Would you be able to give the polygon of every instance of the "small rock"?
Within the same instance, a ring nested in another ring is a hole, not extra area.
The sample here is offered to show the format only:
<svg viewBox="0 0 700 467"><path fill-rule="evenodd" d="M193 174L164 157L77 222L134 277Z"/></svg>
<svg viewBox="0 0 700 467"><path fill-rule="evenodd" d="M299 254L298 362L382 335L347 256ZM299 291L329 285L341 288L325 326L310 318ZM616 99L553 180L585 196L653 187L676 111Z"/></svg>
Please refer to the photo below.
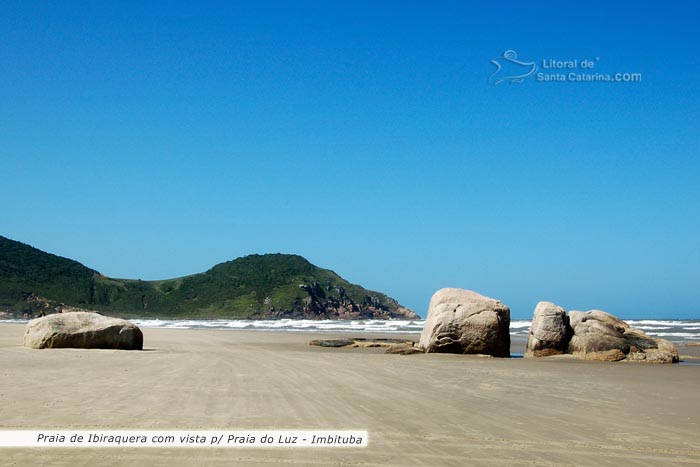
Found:
<svg viewBox="0 0 700 467"><path fill-rule="evenodd" d="M415 343L410 340L387 338L377 338L375 339L359 338L347 339L329 339L313 340L309 342L309 345L325 347L344 347L363 348L384 347L389 348L399 346L407 346L412 347Z"/></svg>
<svg viewBox="0 0 700 467"><path fill-rule="evenodd" d="M385 353L389 354L408 355L416 354L421 353L425 352L419 348L411 346L405 345L395 345L387 348Z"/></svg>
<svg viewBox="0 0 700 467"><path fill-rule="evenodd" d="M355 341L350 339L323 339L321 340L313 340L309 342L309 345L314 346L326 347L337 348L350 346L354 345Z"/></svg>

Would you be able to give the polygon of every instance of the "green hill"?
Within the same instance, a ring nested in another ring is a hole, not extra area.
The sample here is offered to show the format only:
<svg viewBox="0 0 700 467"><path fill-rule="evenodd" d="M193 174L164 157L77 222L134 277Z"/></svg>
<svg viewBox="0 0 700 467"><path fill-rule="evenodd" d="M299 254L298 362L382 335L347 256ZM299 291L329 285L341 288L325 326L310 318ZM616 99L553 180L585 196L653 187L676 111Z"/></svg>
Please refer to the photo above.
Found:
<svg viewBox="0 0 700 467"><path fill-rule="evenodd" d="M41 251L28 245L0 236L0 310L15 315L35 315L42 310L49 313L63 306L96 310L113 315L138 317L185 318L302 318L306 319L399 318L418 319L417 315L382 293L371 291L350 283L331 271L317 267L299 255L279 254L252 255L216 265L206 272L179 278L160 281L148 281L109 278L75 261Z"/></svg>

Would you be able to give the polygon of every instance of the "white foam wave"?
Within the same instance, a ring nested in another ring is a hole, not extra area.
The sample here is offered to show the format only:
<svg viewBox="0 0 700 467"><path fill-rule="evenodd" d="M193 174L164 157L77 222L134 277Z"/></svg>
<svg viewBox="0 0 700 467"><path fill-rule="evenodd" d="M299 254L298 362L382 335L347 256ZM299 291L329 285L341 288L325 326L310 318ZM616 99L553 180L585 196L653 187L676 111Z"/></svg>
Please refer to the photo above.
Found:
<svg viewBox="0 0 700 467"><path fill-rule="evenodd" d="M131 319L137 325L144 328L188 329L244 330L308 332L387 333L420 334L425 324L426 320L379 320L373 319L361 320L300 320L292 319L270 320L240 320L218 319L208 320L186 319L181 320L171 319ZM700 320L627 320L628 325L642 330L651 336L667 338L674 340L700 340ZM531 320L513 320L510 325L510 335L521 337L528 335L531 324ZM10 319L12 320L0 320L0 323L22 323L26 324L29 320Z"/></svg>
<svg viewBox="0 0 700 467"><path fill-rule="evenodd" d="M700 323L696 320L691 321L683 320L652 320L647 319L643 320L625 320L629 325L633 327L637 327L645 325L654 326L670 326L675 327L696 326L700 325Z"/></svg>
<svg viewBox="0 0 700 467"><path fill-rule="evenodd" d="M177 329L240 329L259 330L304 331L367 332L421 333L425 320L296 320L292 319L270 320L171 320L149 319L133 319L132 322L141 327Z"/></svg>
<svg viewBox="0 0 700 467"><path fill-rule="evenodd" d="M421 333L425 324L425 320L298 320L292 319L270 320L185 320L133 319L134 323L142 327L147 327L177 329L238 329L261 330L301 331L316 332L323 331L332 332L362 332L377 333L381 332L392 333ZM530 320L518 320L511 322L511 333L517 335L527 335L531 324Z"/></svg>
<svg viewBox="0 0 700 467"><path fill-rule="evenodd" d="M529 329L531 326L531 321L529 320L514 320L516 321L511 321L510 326L511 329L516 329L525 328Z"/></svg>
<svg viewBox="0 0 700 467"><path fill-rule="evenodd" d="M690 339L700 339L700 334L694 333L686 333L682 332L670 333L665 333L661 332L663 333L647 333L650 335L658 337L670 337Z"/></svg>

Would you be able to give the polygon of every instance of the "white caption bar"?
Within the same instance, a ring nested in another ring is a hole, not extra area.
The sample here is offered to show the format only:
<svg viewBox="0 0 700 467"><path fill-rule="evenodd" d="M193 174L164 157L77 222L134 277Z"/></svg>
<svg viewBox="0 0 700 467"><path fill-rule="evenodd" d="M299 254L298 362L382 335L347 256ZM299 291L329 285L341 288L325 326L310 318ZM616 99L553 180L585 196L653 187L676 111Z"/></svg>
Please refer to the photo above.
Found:
<svg viewBox="0 0 700 467"><path fill-rule="evenodd" d="M93 430L77 431L63 430L59 431L41 430L20 430L16 431L0 431L0 447L186 447L255 447L259 448L276 447L366 447L368 443L368 432L359 430L345 431L324 430L318 431L257 430L253 431L244 430L234 431L164 431L150 430L146 431L128 430L111 431Z"/></svg>

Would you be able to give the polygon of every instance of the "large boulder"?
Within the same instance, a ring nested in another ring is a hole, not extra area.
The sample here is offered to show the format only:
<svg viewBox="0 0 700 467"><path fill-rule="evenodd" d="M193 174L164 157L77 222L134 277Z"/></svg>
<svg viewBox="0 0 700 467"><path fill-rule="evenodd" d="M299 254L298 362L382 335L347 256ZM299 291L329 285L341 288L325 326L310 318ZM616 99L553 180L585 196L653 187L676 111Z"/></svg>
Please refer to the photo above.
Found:
<svg viewBox="0 0 700 467"><path fill-rule="evenodd" d="M28 323L24 337L24 345L35 349L54 348L88 348L138 350L143 349L143 335L140 329L134 324L122 319L107 317L91 312L72 312L54 314L32 320Z"/></svg>
<svg viewBox="0 0 700 467"><path fill-rule="evenodd" d="M509 307L499 301L468 290L452 288L438 290L432 297L426 322L418 345L427 352L436 352L466 354L483 354L498 357L510 357L510 312Z"/></svg>
<svg viewBox="0 0 700 467"><path fill-rule="evenodd" d="M568 345L568 353L586 360L621 361L621 360L642 362L663 363L673 363L678 362L679 358L677 350L671 342L661 339L650 337L640 330L632 328L625 322L608 313L598 310L592 310L587 312L573 311L569 312L569 321L573 334Z"/></svg>
<svg viewBox="0 0 700 467"><path fill-rule="evenodd" d="M544 301L538 303L535 309L533 318L527 342L525 357L538 357L562 354L566 353L569 340L569 331L568 318L565 310L561 307L553 303Z"/></svg>

